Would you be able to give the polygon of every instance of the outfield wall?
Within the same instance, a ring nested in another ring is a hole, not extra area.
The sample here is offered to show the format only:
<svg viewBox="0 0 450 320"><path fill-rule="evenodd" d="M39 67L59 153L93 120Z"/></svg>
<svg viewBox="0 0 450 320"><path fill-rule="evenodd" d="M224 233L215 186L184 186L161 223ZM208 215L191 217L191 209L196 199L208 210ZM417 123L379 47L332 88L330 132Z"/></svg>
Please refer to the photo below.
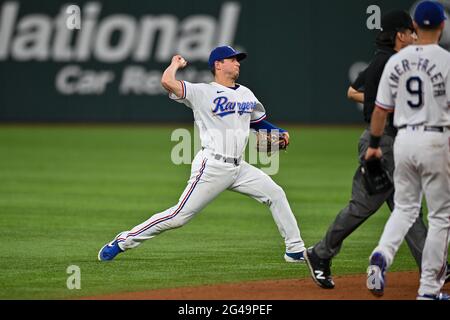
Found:
<svg viewBox="0 0 450 320"><path fill-rule="evenodd" d="M181 53L191 64L179 77L193 82L210 81L211 75L206 64L210 50L218 44L228 44L249 53L248 59L242 63L240 82L250 87L265 106L271 120L310 123L359 123L362 117L357 105L346 100L346 92L350 82L371 58L374 49L373 41L377 31L367 29L367 8L376 3L384 12L394 8L412 9L415 3L411 0L381 1L352 0L300 1L213 1L209 0L137 1L110 0L106 1L74 1L81 9L81 30L67 29L66 1L12 1L0 2L0 121L64 122L115 121L176 122L192 120L190 110L170 101L159 84L160 76L174 53ZM447 46L450 42L445 36L442 45Z"/></svg>

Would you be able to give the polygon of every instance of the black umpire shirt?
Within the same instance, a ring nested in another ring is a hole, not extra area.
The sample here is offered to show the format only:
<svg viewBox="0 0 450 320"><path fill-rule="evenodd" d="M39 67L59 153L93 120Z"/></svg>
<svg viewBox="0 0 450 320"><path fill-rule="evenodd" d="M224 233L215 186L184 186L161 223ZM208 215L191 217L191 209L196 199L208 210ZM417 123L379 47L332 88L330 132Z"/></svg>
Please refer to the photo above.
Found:
<svg viewBox="0 0 450 320"><path fill-rule="evenodd" d="M366 69L360 73L355 81L351 85L352 88L356 90L364 93L364 106L363 110L364 116L364 120L368 123L370 123L375 104L379 83L385 66L390 57L396 53L397 53L393 48L385 46L377 48L374 58ZM388 116L386 132L387 134L395 136L396 130L393 126L393 113Z"/></svg>

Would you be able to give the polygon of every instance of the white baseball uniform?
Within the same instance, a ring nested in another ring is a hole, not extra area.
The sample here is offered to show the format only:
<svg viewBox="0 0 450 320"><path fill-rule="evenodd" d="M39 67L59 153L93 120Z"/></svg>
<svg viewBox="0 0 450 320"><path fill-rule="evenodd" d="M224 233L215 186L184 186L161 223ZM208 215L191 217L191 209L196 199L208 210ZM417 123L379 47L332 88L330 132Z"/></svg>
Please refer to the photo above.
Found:
<svg viewBox="0 0 450 320"><path fill-rule="evenodd" d="M305 248L295 217L292 212L283 189L276 184L269 176L259 169L241 160L248 140L251 122L257 122L265 119L265 110L263 106L249 89L241 85L234 89L226 87L214 82L197 84L181 81L183 88L183 95L179 98L172 94L171 98L191 108L194 114L194 118L199 130L202 147L193 160L190 179L177 204L163 212L155 214L151 218L129 231L123 232L117 237L120 248L124 250L136 247L143 241L151 238L158 234L167 230L183 226L223 191L229 189L249 196L268 205L286 245L286 252L291 253L302 252Z"/></svg>
<svg viewBox="0 0 450 320"><path fill-rule="evenodd" d="M427 202L429 227L422 258L422 268L419 295L427 294L438 295L443 285L446 271L450 226L450 115L450 53L436 45L413 45L404 49L390 59L385 67L378 90L376 105L389 110L394 110L394 124L399 129L394 146L395 170L394 174L395 192L395 208L386 225L378 246L374 251L382 252L389 268L407 232L419 214L423 193Z"/></svg>

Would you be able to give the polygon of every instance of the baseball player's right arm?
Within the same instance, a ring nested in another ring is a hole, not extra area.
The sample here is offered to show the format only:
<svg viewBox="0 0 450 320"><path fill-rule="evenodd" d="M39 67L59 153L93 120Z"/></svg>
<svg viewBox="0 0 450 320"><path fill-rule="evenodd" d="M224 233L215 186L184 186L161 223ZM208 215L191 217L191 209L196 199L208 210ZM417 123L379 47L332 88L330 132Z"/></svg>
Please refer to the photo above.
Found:
<svg viewBox="0 0 450 320"><path fill-rule="evenodd" d="M176 72L180 69L184 68L187 64L186 60L180 55L175 55L172 59L171 63L167 69L163 73L161 81L162 86L169 92L173 93L178 97L183 97L183 86L181 82L176 79Z"/></svg>

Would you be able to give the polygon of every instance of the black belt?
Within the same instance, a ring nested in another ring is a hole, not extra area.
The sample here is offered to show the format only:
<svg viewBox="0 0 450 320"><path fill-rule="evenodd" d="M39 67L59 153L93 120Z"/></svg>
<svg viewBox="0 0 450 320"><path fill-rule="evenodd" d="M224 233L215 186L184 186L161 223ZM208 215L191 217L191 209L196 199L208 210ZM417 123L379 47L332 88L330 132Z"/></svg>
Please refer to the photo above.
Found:
<svg viewBox="0 0 450 320"><path fill-rule="evenodd" d="M216 154L212 152L211 153L216 160L222 161L226 163L235 164L233 165L237 166L240 164L242 157L238 158L228 157L223 156L219 154ZM203 147L202 146L202 150L204 150L207 148Z"/></svg>
<svg viewBox="0 0 450 320"><path fill-rule="evenodd" d="M438 126L431 126L413 125L405 125L398 127L398 130L404 129L408 127L412 128L414 130L418 129L422 127L424 131L439 132L443 132L446 130L450 130L450 127Z"/></svg>

